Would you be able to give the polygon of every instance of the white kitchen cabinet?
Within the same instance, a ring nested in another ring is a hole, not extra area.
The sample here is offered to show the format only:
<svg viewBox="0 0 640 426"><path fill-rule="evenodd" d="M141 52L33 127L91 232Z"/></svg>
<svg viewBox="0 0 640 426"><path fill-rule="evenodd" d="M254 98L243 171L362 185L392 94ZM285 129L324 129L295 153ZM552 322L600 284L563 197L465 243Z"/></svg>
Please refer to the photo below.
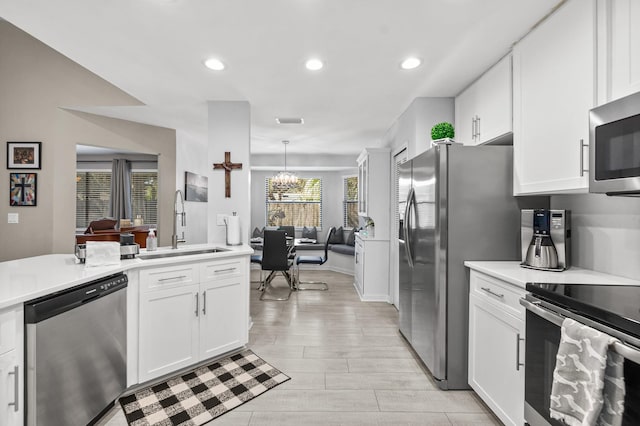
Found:
<svg viewBox="0 0 640 426"><path fill-rule="evenodd" d="M385 239L389 240L390 210L390 149L386 148L366 148L360 155L357 160L358 168L358 183L359 195L358 205L359 215L369 217L375 222L375 234L376 238Z"/></svg>
<svg viewBox="0 0 640 426"><path fill-rule="evenodd" d="M202 305L200 325L200 359L206 359L239 347L248 341L247 312L236 304L228 302L242 300L245 294L243 280L239 277L201 283Z"/></svg>
<svg viewBox="0 0 640 426"><path fill-rule="evenodd" d="M362 301L390 301L389 276L389 241L364 237L356 234L355 255L355 263L354 285Z"/></svg>
<svg viewBox="0 0 640 426"><path fill-rule="evenodd" d="M524 425L524 364L525 312L517 301L526 293L524 289L475 271L470 272L469 323L469 384L505 425Z"/></svg>
<svg viewBox="0 0 640 426"><path fill-rule="evenodd" d="M0 425L19 426L23 424L24 418L24 355L23 310L21 305L20 307L8 309L0 311Z"/></svg>
<svg viewBox="0 0 640 426"><path fill-rule="evenodd" d="M599 3L598 16L599 25L598 29L599 43L598 49L599 73L598 90L600 103L611 101L636 92L640 91L640 28L637 24L640 20L640 3L636 0L604 0Z"/></svg>
<svg viewBox="0 0 640 426"><path fill-rule="evenodd" d="M194 262L165 267L144 269L140 272L139 381L143 382L243 346L248 342L248 279L249 259L245 256L225 258L213 261Z"/></svg>
<svg viewBox="0 0 640 426"><path fill-rule="evenodd" d="M588 147L589 130L588 111L595 105L595 0L569 0L513 47L513 103L514 195L586 192L588 187L587 173L588 161Z"/></svg>
<svg viewBox="0 0 640 426"><path fill-rule="evenodd" d="M476 145L492 141L512 132L512 73L511 54L502 59L465 90L455 98L455 141L468 145Z"/></svg>
<svg viewBox="0 0 640 426"><path fill-rule="evenodd" d="M140 318L139 375L140 383L195 363L199 360L199 310L197 306L199 295L199 285L193 284L142 293L140 297Z"/></svg>

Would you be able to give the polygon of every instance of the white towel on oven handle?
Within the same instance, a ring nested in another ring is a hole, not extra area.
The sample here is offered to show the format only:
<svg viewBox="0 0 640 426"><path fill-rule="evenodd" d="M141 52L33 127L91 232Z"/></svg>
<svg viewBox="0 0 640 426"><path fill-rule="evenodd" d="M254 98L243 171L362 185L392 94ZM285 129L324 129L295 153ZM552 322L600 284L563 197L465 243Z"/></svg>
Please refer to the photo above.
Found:
<svg viewBox="0 0 640 426"><path fill-rule="evenodd" d="M619 340L568 318L563 321L561 329L561 338L553 374L553 382L550 400L550 414L552 418L564 421L568 426L581 426L604 425L619 426L622 422L625 390L623 366L624 358L610 349L612 344Z"/></svg>

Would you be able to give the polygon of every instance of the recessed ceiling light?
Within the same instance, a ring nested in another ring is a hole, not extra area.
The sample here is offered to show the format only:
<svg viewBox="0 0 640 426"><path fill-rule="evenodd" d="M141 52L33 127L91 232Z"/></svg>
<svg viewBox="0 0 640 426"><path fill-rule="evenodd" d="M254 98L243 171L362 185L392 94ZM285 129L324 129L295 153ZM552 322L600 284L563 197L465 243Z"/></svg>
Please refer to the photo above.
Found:
<svg viewBox="0 0 640 426"><path fill-rule="evenodd" d="M322 69L324 65L322 61L321 60L316 58L313 58L308 60L305 64L306 68L310 70L314 71Z"/></svg>
<svg viewBox="0 0 640 426"><path fill-rule="evenodd" d="M208 68L216 71L220 71L225 69L225 66L223 62L216 58L211 58L206 60L204 64Z"/></svg>
<svg viewBox="0 0 640 426"><path fill-rule="evenodd" d="M402 61L401 65L400 65L402 69L408 70L416 68L421 65L422 61L418 58L414 57L409 57Z"/></svg>
<svg viewBox="0 0 640 426"><path fill-rule="evenodd" d="M275 119L278 124L303 124L304 122L303 118L281 118L279 117Z"/></svg>

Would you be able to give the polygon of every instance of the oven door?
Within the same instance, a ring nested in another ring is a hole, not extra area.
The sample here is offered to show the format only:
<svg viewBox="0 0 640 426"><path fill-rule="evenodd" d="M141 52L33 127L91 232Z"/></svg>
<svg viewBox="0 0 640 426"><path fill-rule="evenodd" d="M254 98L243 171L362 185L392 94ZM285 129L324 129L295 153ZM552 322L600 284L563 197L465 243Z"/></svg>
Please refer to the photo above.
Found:
<svg viewBox="0 0 640 426"><path fill-rule="evenodd" d="M526 423L532 426L564 426L564 423L550 418L550 398L557 353L560 341L561 325L565 316L624 340L622 334L603 325L599 326L589 319L571 313L559 307L548 308L547 303L536 300L534 296L528 295L526 300L521 298L521 304L526 307L526 326L525 357L527 361L525 367L525 411L524 415ZM625 357L624 372L626 389L625 402L625 408L622 426L640 425L640 351L627 345L616 345L616 351Z"/></svg>

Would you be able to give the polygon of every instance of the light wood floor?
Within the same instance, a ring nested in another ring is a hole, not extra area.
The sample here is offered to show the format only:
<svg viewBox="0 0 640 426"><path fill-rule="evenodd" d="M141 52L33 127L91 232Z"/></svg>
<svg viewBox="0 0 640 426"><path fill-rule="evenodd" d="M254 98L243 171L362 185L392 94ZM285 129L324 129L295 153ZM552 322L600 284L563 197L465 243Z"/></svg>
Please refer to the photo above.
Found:
<svg viewBox="0 0 640 426"><path fill-rule="evenodd" d="M352 283L354 277L333 272L301 271L302 279L329 282L329 291L295 291L288 301L258 301L260 294L252 283L251 310L253 325L250 331L249 347L258 355L292 379L213 421L210 425L308 425L501 425L472 391L439 391L428 373L423 370L398 332L398 313L394 307L386 303L360 302ZM121 410L117 409L104 424L108 426L127 426ZM279 287L287 285L281 277L273 281Z"/></svg>

